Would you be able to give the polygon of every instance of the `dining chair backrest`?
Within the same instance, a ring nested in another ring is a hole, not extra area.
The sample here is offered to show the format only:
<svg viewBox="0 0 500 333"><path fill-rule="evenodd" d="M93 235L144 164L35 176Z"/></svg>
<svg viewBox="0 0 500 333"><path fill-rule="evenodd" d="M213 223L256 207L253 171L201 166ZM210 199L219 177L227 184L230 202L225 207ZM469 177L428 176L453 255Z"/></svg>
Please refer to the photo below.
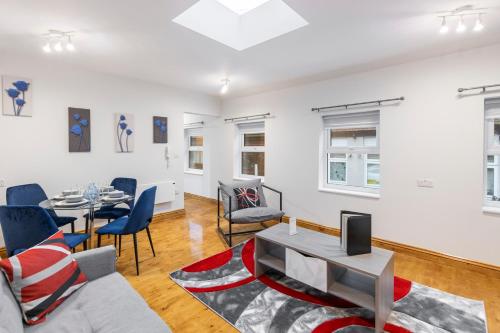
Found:
<svg viewBox="0 0 500 333"><path fill-rule="evenodd" d="M157 187L154 186L142 192L134 208L130 214L128 220L127 224L124 229L125 233L135 233L139 231L144 229L150 223L153 216L156 191Z"/></svg>
<svg viewBox="0 0 500 333"><path fill-rule="evenodd" d="M58 231L56 224L46 210L38 206L28 205L18 205L16 206L0 206L0 223L8 256L12 255L14 250L19 249L24 249L29 248L43 241Z"/></svg>
<svg viewBox="0 0 500 333"><path fill-rule="evenodd" d="M136 193L137 184L137 180L133 178L129 178L119 177L112 180L111 185L112 186L117 190L123 191L124 193L135 197ZM133 200L127 203L131 211L134 207L134 200Z"/></svg>
<svg viewBox="0 0 500 333"><path fill-rule="evenodd" d="M32 184L28 184L15 186L7 188L6 197L7 205L38 205L40 202L48 199L46 194L42 188L39 184L34 183Z"/></svg>

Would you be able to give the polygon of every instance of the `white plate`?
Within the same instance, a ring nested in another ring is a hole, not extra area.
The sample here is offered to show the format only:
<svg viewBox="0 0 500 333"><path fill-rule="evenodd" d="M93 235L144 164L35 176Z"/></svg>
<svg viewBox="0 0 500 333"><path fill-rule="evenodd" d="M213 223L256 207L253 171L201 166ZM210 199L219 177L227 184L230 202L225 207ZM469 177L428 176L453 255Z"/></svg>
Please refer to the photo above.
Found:
<svg viewBox="0 0 500 333"><path fill-rule="evenodd" d="M58 201L66 199L65 198L65 196L61 195L57 195L53 197L53 200L58 200Z"/></svg>
<svg viewBox="0 0 500 333"><path fill-rule="evenodd" d="M130 196L128 195L123 195L125 196L114 198L116 197L112 197L106 196L102 198L102 201L109 202L122 201L130 198Z"/></svg>
<svg viewBox="0 0 500 333"><path fill-rule="evenodd" d="M54 205L58 207L76 207L84 205L88 203L89 201L86 199L84 199L79 202L71 203L69 203L63 200L63 201L56 202Z"/></svg>

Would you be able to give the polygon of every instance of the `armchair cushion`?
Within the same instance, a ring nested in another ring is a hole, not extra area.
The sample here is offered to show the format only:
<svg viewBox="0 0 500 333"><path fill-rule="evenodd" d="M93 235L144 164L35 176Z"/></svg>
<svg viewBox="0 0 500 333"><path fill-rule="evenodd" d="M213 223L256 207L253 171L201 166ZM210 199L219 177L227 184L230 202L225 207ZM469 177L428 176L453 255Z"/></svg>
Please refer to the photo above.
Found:
<svg viewBox="0 0 500 333"><path fill-rule="evenodd" d="M255 207L253 208L248 208L235 211L231 213L232 222L240 224L254 223L280 219L285 213L275 208L269 207ZM228 218L230 214L226 214L226 218Z"/></svg>
<svg viewBox="0 0 500 333"><path fill-rule="evenodd" d="M260 207L267 207L267 204L260 179L255 179L251 180L241 181L236 182L226 183L219 181L219 184L222 190L231 195L231 211L238 211L238 202L235 194L233 189L240 188L255 188L256 186L259 195L260 203ZM229 198L221 191L222 198L224 210L224 214L227 214L229 211Z"/></svg>
<svg viewBox="0 0 500 333"><path fill-rule="evenodd" d="M238 210L241 209L255 207L260 207L260 198L257 187L254 187L250 188L236 188L234 189L234 193L236 196L238 204Z"/></svg>

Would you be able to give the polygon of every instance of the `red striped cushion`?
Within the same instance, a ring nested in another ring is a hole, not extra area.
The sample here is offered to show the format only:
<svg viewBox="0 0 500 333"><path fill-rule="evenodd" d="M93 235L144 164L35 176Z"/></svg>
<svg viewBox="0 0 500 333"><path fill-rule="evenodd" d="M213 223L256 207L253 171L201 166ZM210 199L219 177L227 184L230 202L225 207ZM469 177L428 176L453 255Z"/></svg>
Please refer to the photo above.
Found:
<svg viewBox="0 0 500 333"><path fill-rule="evenodd" d="M52 311L71 294L87 282L87 278L80 270L78 264L71 255L70 249L65 242L63 232L59 231L39 244L15 256L0 261L0 267L6 276L14 295L21 307L24 319L30 326L44 321L46 315Z"/></svg>

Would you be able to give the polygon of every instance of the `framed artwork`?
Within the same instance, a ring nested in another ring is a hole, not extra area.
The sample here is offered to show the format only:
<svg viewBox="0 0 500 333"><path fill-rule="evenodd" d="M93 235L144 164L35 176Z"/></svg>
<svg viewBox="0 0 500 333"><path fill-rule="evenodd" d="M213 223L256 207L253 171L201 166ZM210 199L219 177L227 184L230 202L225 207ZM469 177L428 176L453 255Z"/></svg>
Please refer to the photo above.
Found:
<svg viewBox="0 0 500 333"><path fill-rule="evenodd" d="M133 152L134 148L134 119L132 114L117 113L115 116L115 122L114 126L115 136L115 146L116 152L122 153L126 153Z"/></svg>
<svg viewBox="0 0 500 333"><path fill-rule="evenodd" d="M168 143L168 117L154 116L153 119L153 143Z"/></svg>
<svg viewBox="0 0 500 333"><path fill-rule="evenodd" d="M21 117L21 116L30 117L32 116L32 83L30 79L13 76L2 76L2 97L3 102L2 109L4 115L16 116Z"/></svg>
<svg viewBox="0 0 500 333"><path fill-rule="evenodd" d="M68 110L68 118L69 152L90 152L91 148L91 132L90 113L90 109L76 108L69 107Z"/></svg>

